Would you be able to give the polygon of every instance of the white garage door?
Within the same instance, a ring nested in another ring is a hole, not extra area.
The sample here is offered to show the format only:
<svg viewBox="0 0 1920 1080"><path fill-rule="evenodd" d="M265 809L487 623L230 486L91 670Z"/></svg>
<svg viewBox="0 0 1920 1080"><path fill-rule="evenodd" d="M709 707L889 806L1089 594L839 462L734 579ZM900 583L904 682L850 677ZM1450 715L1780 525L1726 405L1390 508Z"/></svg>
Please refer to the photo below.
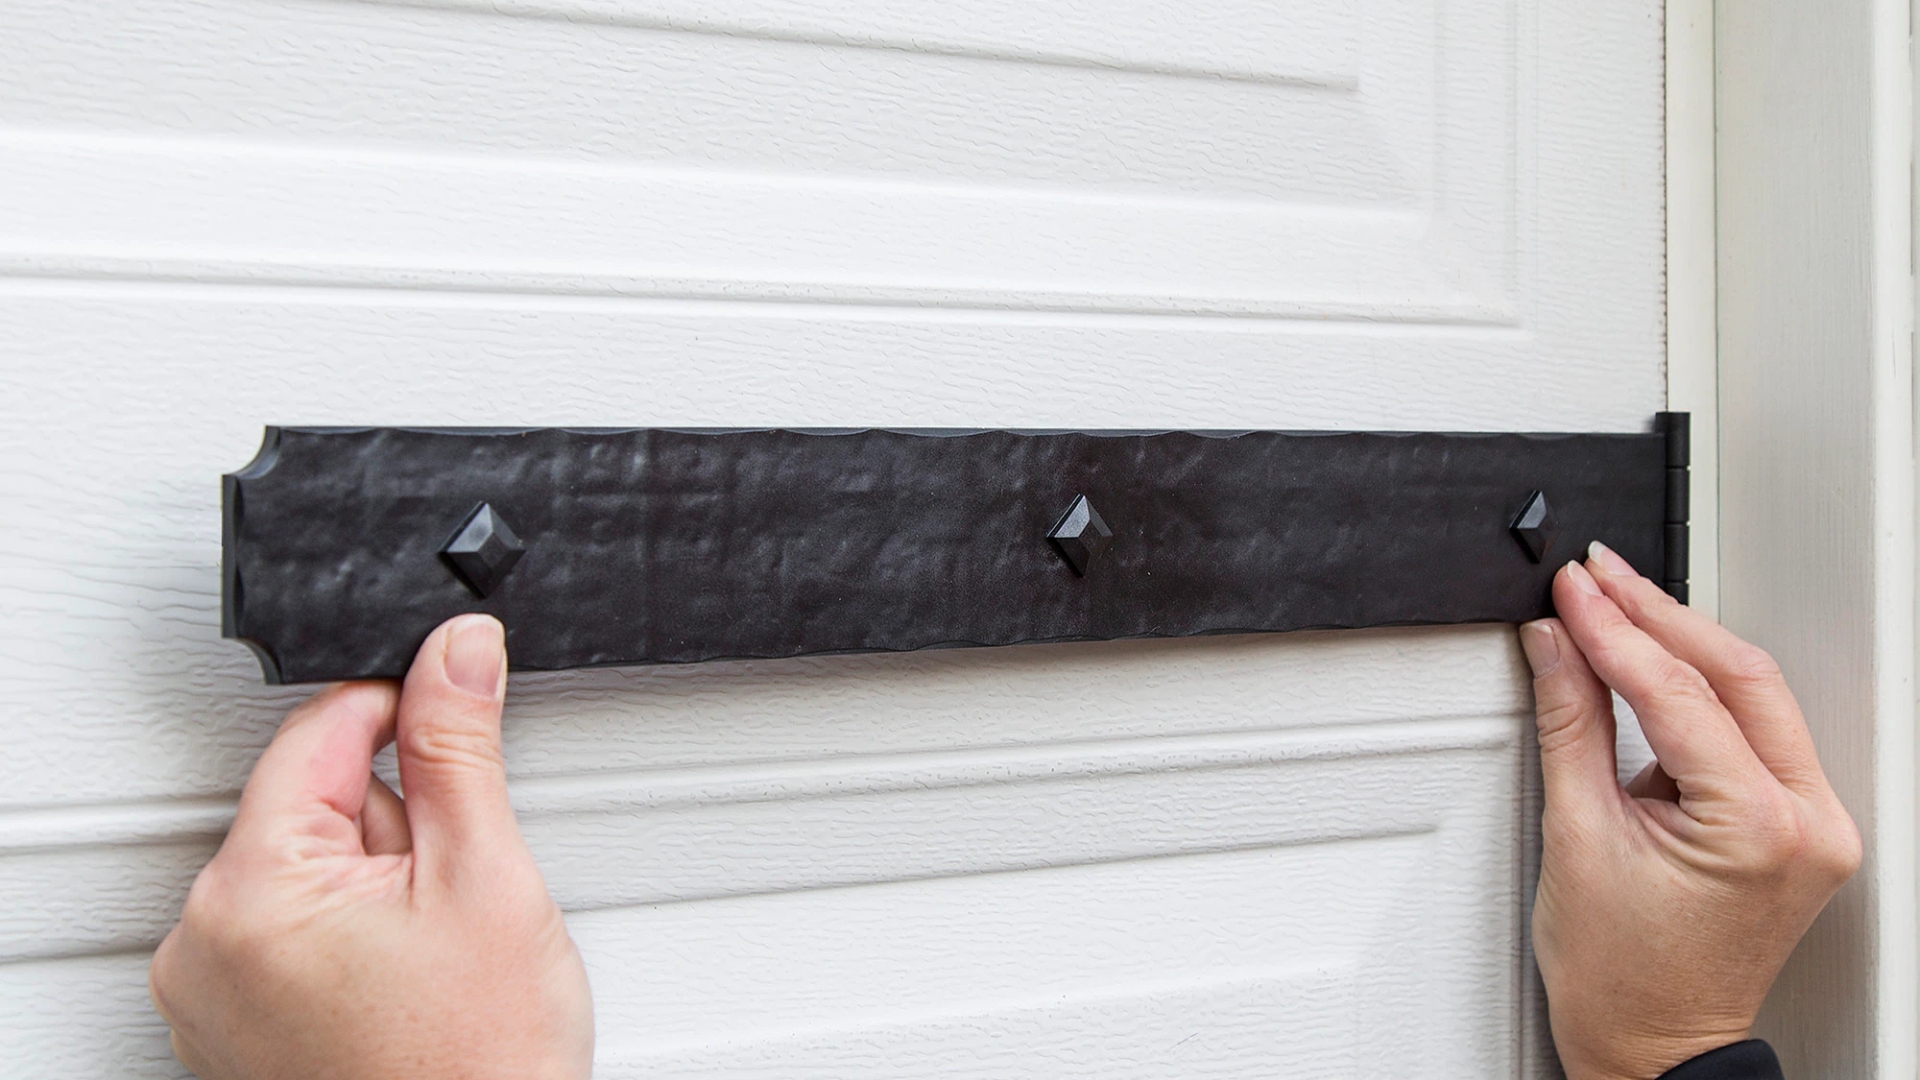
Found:
<svg viewBox="0 0 1920 1080"><path fill-rule="evenodd" d="M216 841L252 761L299 690L264 689L247 650L218 638L218 476L251 458L264 423L1636 430L1663 406L1660 4L1581 0L1111 0L10 0L0 7L0 711L0 1072L19 1077L178 1076L144 989L146 959ZM1530 699L1509 627L1023 647L515 677L507 745L525 828L588 959L600 1012L602 1076L1482 1077L1532 1074L1541 1036L1523 949Z"/></svg>

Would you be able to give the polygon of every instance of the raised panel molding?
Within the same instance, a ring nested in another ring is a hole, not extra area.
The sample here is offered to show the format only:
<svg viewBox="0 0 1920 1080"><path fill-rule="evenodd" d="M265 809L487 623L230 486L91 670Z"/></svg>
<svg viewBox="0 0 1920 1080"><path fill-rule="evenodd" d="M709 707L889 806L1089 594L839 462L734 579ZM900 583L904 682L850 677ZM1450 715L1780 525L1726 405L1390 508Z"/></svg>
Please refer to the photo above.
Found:
<svg viewBox="0 0 1920 1080"><path fill-rule="evenodd" d="M360 0L366 2L609 25L1021 62L1088 66L1118 70L1352 90L1358 87L1367 17L1356 7L1331 0L1210 0L1174 6L1150 0L1125 0L1090 6L1068 0L916 0L868 6L814 0Z"/></svg>
<svg viewBox="0 0 1920 1080"><path fill-rule="evenodd" d="M541 3L531 5L555 46L579 55L547 73L541 109L575 113L572 124L617 124L630 151L586 155L603 139L544 149L227 133L234 116L209 116L186 131L75 129L58 107L0 133L0 198L17 210L0 229L0 275L91 280L157 280L693 299L739 299L1044 311L1173 314L1507 326L1518 323L1514 15L1506 0L1472 0L1446 18L1409 1L1363 18L1339 5L1297 2L1276 9L1240 2L1175 18L1148 4L1094 18L1073 5L909 4L880 17L870 41L848 30L869 16L818 3ZM322 20L303 2L261 36L313 21L310 66L287 65L258 94L364 103L369 134L408 119L374 112L389 66L353 79L368 47L388 47L442 72L443 86L399 88L450 131L525 116L526 101L489 101L502 79L462 37L486 38L512 6L433 0L424 6L347 5L368 17ZM232 68L250 40L188 31L169 19L152 28L205 68ZM195 111L190 71L147 71L148 95ZM1093 67L1040 77L1018 43ZM624 101L593 101L590 72L636 81ZM44 10L13 35L28 43L72 16ZM575 14L619 23L616 40L572 21ZM449 22L445 41L394 12ZM258 17L212 0L200 18ZM14 59L31 79L39 57L24 46ZM776 139L769 110L793 112ZM962 163L992 160L990 174L969 175ZM127 20L159 20L142 5Z"/></svg>
<svg viewBox="0 0 1920 1080"><path fill-rule="evenodd" d="M1513 302L1411 209L1306 206L1151 195L1090 196L1029 190L953 189L915 182L732 175L703 170L431 158L408 154L193 144L185 140L15 133L0 134L0 199L23 210L0 236L0 274L73 279L157 280L715 300L739 299L1049 311L1224 315L1427 323L1506 324L1518 317Z"/></svg>
<svg viewBox="0 0 1920 1080"><path fill-rule="evenodd" d="M1499 860L1493 850L1454 847L1444 832L1327 844L1246 850L683 906L569 920L586 950L605 1016L649 1018L605 1032L597 1058L614 1075L1013 1077L1191 1075L1270 1078L1278 1061L1311 1077L1415 1075L1435 1060L1480 1064L1484 1076L1510 1071L1510 1028L1486 975L1512 959L1486 943L1503 932L1502 916L1472 903L1458 887ZM1478 813L1467 809L1455 823L1470 831ZM1423 989L1446 1004L1419 1008ZM1390 1031L1375 1024L1382 1014L1398 1018Z"/></svg>
<svg viewBox="0 0 1920 1080"><path fill-rule="evenodd" d="M1278 1061L1295 1077L1415 1075L1437 1060L1460 1066L1462 1075L1512 1076L1515 1018L1504 1002L1520 962L1509 942L1518 904L1485 905L1481 883L1508 863L1497 783L1513 762L1494 757L1456 776L1461 785L1440 828L1414 834L1135 860L569 915L569 926L587 956L598 1016L597 1076L1100 1077L1168 1076L1271 1077ZM166 1050L165 1027L146 1003L145 952L0 965L0 1054L20 1076L185 1077Z"/></svg>
<svg viewBox="0 0 1920 1080"><path fill-rule="evenodd" d="M1021 782L982 781L977 790L1008 807L1005 826L1147 835L1130 853L1097 859L1064 847L1053 858L952 874L898 873L851 888L830 884L687 903L660 902L571 912L568 921L588 960L601 1028L596 1075L1165 1076L1170 1068L1214 1076L1271 1076L1278 1060L1310 1077L1408 1075L1435 1061L1475 1064L1474 1076L1511 1074L1517 1017L1506 1005L1521 961L1512 936L1519 900L1488 903L1485 884L1510 870L1510 807L1502 786L1513 773L1517 717L1458 726L1437 738L1407 738L1418 725L1399 725L1320 746L1299 739L1281 771L1263 770L1257 739L1222 755L1223 746L1157 775L1221 783L1215 791L1118 791L1076 807ZM144 951L0 965L0 1051L24 1075L181 1076L164 1054L164 1030L144 1002ZM835 836L814 820L760 838L766 852ZM644 879L651 868L614 844L598 852L603 874ZM1401 770L1369 771L1352 751L1369 741ZM1171 828L1214 840L1155 849L1151 834ZM1318 814L1322 822L1264 834L1265 823ZM964 846L979 818L950 820L954 844ZM1407 828L1380 829L1380 805L1405 816ZM535 833L535 846L552 879L551 841ZM1316 775L1314 762L1355 767ZM1368 1017L1397 1017L1383 1030Z"/></svg>
<svg viewBox="0 0 1920 1080"><path fill-rule="evenodd" d="M1270 1078L1275 1060L1312 1062L1314 1071L1288 1074L1316 1078L1378 1076L1359 1067L1361 1058L1390 1056L1361 1037L1361 1017L1371 1012L1357 962L1240 969L1187 978L1170 977L1117 987L1009 997L994 1004L848 1018L839 1023L660 1047L609 1045L600 1050L594 1074L604 1080L724 1075L749 1080L815 1075L849 1078L952 1080L1160 1078L1190 1070L1209 1077ZM1173 923L1185 913L1169 913L1164 920Z"/></svg>
<svg viewBox="0 0 1920 1080"><path fill-rule="evenodd" d="M876 883L1419 833L1438 828L1462 793L1462 774L1488 755L1509 753L1521 719L1497 717L1349 725L1255 733L950 751L659 771L622 771L519 779L512 784L516 812L558 902L572 912ZM170 925L189 885L232 819L229 799L20 810L0 814L0 962L151 948Z"/></svg>

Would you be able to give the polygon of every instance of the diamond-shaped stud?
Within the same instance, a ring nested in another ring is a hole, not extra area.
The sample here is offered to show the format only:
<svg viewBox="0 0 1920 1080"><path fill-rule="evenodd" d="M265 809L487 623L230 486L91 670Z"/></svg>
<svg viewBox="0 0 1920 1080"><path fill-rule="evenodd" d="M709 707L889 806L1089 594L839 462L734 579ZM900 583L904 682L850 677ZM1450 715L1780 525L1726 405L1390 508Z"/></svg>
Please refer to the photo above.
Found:
<svg viewBox="0 0 1920 1080"><path fill-rule="evenodd" d="M1087 498L1082 495L1077 497L1064 514L1047 535L1066 559L1077 575L1084 576L1112 542L1113 533Z"/></svg>
<svg viewBox="0 0 1920 1080"><path fill-rule="evenodd" d="M1510 527L1511 532L1535 563L1542 562L1559 534L1559 528L1543 492L1534 491Z"/></svg>
<svg viewBox="0 0 1920 1080"><path fill-rule="evenodd" d="M476 594L483 598L490 594L511 570L524 553L524 545L490 504L483 502L473 511L455 534L441 549L441 554Z"/></svg>

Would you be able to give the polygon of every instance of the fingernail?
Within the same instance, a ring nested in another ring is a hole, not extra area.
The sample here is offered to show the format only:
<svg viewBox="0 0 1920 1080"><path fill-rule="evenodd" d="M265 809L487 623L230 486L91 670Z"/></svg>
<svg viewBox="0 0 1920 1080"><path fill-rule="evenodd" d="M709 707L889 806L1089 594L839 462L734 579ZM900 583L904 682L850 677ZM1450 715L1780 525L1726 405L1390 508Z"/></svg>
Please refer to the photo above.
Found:
<svg viewBox="0 0 1920 1080"><path fill-rule="evenodd" d="M1570 579L1579 590L1589 595L1597 597L1603 595L1596 581L1578 560L1569 562L1566 569Z"/></svg>
<svg viewBox="0 0 1920 1080"><path fill-rule="evenodd" d="M1633 567L1614 551L1602 543L1596 540L1589 545L1588 553L1589 559L1598 564L1600 568L1611 575L1630 576L1638 576Z"/></svg>
<svg viewBox="0 0 1920 1080"><path fill-rule="evenodd" d="M445 658L445 668L448 679L457 687L479 696L491 698L498 694L504 660L504 638L502 625L489 615L462 616L450 629Z"/></svg>
<svg viewBox="0 0 1920 1080"><path fill-rule="evenodd" d="M1550 625L1542 620L1521 625L1520 640L1522 648L1533 674L1536 679L1546 676L1556 670L1560 662L1560 652L1556 637Z"/></svg>

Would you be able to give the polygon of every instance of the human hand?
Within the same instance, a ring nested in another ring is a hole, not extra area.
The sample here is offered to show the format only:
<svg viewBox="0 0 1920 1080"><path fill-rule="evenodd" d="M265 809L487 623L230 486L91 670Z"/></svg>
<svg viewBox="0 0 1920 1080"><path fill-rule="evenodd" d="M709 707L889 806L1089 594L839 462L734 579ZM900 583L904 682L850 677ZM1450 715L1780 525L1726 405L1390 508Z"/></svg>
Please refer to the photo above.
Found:
<svg viewBox="0 0 1920 1080"><path fill-rule="evenodd" d="M1701 1053L1746 1039L1767 990L1808 925L1861 862L1860 840L1854 824L1826 781L1798 706L1770 656L1678 602L1598 543L1585 564L1571 563L1556 575L1552 592L1559 617L1524 625L1520 637L1535 678L1545 802L1542 867L1533 916L1533 942L1546 987L1553 1037L1569 1080L1648 1080ZM1624 787L1617 783L1610 687L1632 706L1657 759Z"/></svg>
<svg viewBox="0 0 1920 1080"><path fill-rule="evenodd" d="M501 624L487 616L462 616L441 626L424 642L404 683L350 683L329 687L292 711L252 773L227 840L192 886L182 918L154 955L150 989L181 1061L204 1080L417 1080L498 1078L568 1080L589 1076L594 1042L590 993L581 960L519 832L508 799L500 736L505 657ZM404 802L370 771L372 754L395 740Z"/></svg>

